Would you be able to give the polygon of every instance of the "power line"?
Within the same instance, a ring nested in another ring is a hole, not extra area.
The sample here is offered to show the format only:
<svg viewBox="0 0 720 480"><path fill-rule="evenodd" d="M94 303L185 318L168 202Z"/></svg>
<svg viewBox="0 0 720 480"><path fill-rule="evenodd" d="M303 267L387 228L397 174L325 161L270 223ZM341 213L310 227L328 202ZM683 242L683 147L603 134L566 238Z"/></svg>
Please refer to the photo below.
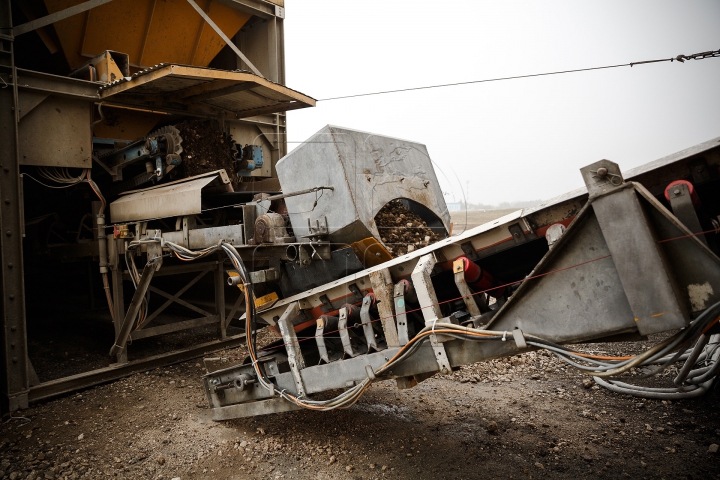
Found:
<svg viewBox="0 0 720 480"><path fill-rule="evenodd" d="M500 81L562 74L608 69L653 63L678 61L683 64L685 60L698 60L706 58L720 57L720 48L719 50L703 52L687 56L685 55L664 59L641 61L622 64L576 69L541 73L521 75L469 81L399 89L374 92L357 94L326 98L317 100L317 102L352 98L394 93L447 87Z"/></svg>

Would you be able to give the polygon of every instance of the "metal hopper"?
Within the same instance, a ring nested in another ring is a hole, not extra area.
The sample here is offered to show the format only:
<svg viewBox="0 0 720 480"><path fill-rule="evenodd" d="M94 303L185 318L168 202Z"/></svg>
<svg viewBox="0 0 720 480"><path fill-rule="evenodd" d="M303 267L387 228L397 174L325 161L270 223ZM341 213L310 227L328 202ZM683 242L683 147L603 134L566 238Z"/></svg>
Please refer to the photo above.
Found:
<svg viewBox="0 0 720 480"><path fill-rule="evenodd" d="M284 192L300 191L320 185L330 185L335 189L287 198L286 202L294 233L298 237L320 234L327 235L332 242L349 244L371 236L380 239L375 217L382 207L392 200L403 199L403 203L443 237L447 235L450 218L444 198L425 145L405 140L328 125L277 163L277 173Z"/></svg>

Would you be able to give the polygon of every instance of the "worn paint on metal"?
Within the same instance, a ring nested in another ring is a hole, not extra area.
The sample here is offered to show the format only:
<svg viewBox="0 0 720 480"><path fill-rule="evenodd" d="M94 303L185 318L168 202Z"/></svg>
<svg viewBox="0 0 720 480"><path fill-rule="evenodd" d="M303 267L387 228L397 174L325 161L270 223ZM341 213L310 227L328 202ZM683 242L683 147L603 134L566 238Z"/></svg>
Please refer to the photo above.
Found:
<svg viewBox="0 0 720 480"><path fill-rule="evenodd" d="M72 69L82 66L88 59L106 50L113 50L129 54L132 67L137 67L154 65L163 62L172 62L192 65L207 66L226 44L185 0L115 0L110 3L60 21L54 25L68 63ZM216 0L204 0L199 4L225 34L232 38L250 18L250 14L223 4ZM44 0L50 14L78 4L85 0Z"/></svg>

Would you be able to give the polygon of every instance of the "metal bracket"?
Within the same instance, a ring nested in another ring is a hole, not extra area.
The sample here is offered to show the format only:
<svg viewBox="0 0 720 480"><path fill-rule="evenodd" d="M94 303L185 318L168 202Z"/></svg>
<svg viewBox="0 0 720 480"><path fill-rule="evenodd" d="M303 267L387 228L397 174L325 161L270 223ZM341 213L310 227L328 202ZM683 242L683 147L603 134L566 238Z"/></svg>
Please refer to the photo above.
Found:
<svg viewBox="0 0 720 480"><path fill-rule="evenodd" d="M475 261L479 259L477 252L474 247L470 241L461 244L460 246L462 250L466 257L473 261Z"/></svg>
<svg viewBox="0 0 720 480"><path fill-rule="evenodd" d="M692 181L694 184L698 184L706 182L711 180L711 176L710 172L707 167L707 161L705 158L701 157L696 159L689 161L687 165L689 170L692 177Z"/></svg>
<svg viewBox="0 0 720 480"><path fill-rule="evenodd" d="M321 362L330 363L329 357L325 343L324 334L325 322L323 318L318 318L316 321L316 329L315 338L320 357Z"/></svg>
<svg viewBox="0 0 720 480"><path fill-rule="evenodd" d="M524 231L518 222L507 227L512 237L516 244L522 244L527 242L528 240L525 235Z"/></svg>
<svg viewBox="0 0 720 480"><path fill-rule="evenodd" d="M347 309L344 307L339 310L338 323L338 328L339 332L345 355L352 358L357 355L354 351L351 343L349 331L347 326L348 314Z"/></svg>
<svg viewBox="0 0 720 480"><path fill-rule="evenodd" d="M276 281L280 279L280 271L273 268L251 272L250 271L250 276L251 282L255 284Z"/></svg>
<svg viewBox="0 0 720 480"><path fill-rule="evenodd" d="M436 263L434 256L430 253L420 258L413 271L411 277L425 321L425 325L432 327L442 316L438 303L437 297L431 280L430 275ZM445 349L437 335L430 335L430 341L441 373L445 374L449 374L451 370Z"/></svg>
<svg viewBox="0 0 720 480"><path fill-rule="evenodd" d="M475 300L474 294L468 285L465 279L464 268L464 264L462 259L457 259L453 263L454 280L459 292L462 296L463 301L471 316L480 316L482 312L480 310Z"/></svg>
<svg viewBox="0 0 720 480"><path fill-rule="evenodd" d="M433 326L436 321L442 317L437 298L430 276L436 263L435 259L432 254L428 254L421 257L412 272L411 277L426 326Z"/></svg>
<svg viewBox="0 0 720 480"><path fill-rule="evenodd" d="M301 370L305 368L305 362L297 338L293 323L293 319L299 314L299 302L292 302L279 319L277 323L281 333L288 357L288 363L290 367L297 390L298 397L305 397L305 390L301 374Z"/></svg>
<svg viewBox="0 0 720 480"><path fill-rule="evenodd" d="M523 333L519 328L515 328L512 333L513 335L514 340L517 346L520 350L527 348L527 346Z"/></svg>
<svg viewBox="0 0 720 480"><path fill-rule="evenodd" d="M162 263L162 257L163 253L161 243L159 242L147 243L147 258L148 262L154 262L156 271L160 270ZM155 234L152 236L160 237L161 235L160 230L155 230Z"/></svg>
<svg viewBox="0 0 720 480"><path fill-rule="evenodd" d="M397 327L399 342L401 346L407 344L409 340L408 336L408 332L406 310L406 305L404 295L404 283L400 282L394 286L394 297Z"/></svg>
<svg viewBox="0 0 720 480"><path fill-rule="evenodd" d="M360 316L365 337L368 348L368 353L372 350L379 351L375 338L374 330L372 324L372 320L370 314L370 310L372 303L373 295L368 295L363 298Z"/></svg>
<svg viewBox="0 0 720 480"><path fill-rule="evenodd" d="M349 291L353 293L353 299L352 303L358 302L363 300L363 295L356 283L353 283L349 285L348 286Z"/></svg>
<svg viewBox="0 0 720 480"><path fill-rule="evenodd" d="M582 176L587 188L590 198L612 190L622 185L624 181L618 164L607 160L601 160L592 164L580 169Z"/></svg>
<svg viewBox="0 0 720 480"><path fill-rule="evenodd" d="M308 229L308 235L302 237L311 238L325 236L329 234L329 226L328 221L326 216L322 216L323 224L320 223L320 219L315 219L315 226L312 226L311 222L309 218L307 219Z"/></svg>
<svg viewBox="0 0 720 480"><path fill-rule="evenodd" d="M333 310L334 310L334 308L332 304L327 295L324 294L319 297L319 299L322 303L321 309L323 313L327 313Z"/></svg>
<svg viewBox="0 0 720 480"><path fill-rule="evenodd" d="M677 184L667 191L670 198L670 203L673 213L691 232L696 233L702 232L702 228L696 212L688 186L684 184ZM706 245L708 244L704 235L697 235L697 238Z"/></svg>

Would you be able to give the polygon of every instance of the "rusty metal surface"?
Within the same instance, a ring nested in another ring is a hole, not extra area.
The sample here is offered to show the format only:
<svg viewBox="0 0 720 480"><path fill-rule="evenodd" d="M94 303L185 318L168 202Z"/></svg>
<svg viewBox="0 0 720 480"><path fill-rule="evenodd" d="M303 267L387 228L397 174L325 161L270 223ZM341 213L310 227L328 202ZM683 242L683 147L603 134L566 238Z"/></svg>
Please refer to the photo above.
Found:
<svg viewBox="0 0 720 480"><path fill-rule="evenodd" d="M25 301L23 249L23 201L18 152L18 87L12 79L17 78L12 37L8 36L0 40L0 76L12 82L7 88L0 88L0 163L0 190L4 199L0 207L0 228L4 234L0 237L0 257L2 268L0 279L0 304L3 325L0 334L0 411L11 410L27 407L31 367L27 354L27 335ZM10 1L0 3L0 25L12 26Z"/></svg>
<svg viewBox="0 0 720 480"><path fill-rule="evenodd" d="M22 165L63 167L92 168L92 133L89 127L92 120L91 103L68 98L49 96L32 108L22 112L23 116L18 133ZM20 96L21 102L24 96L34 95L30 92L22 92Z"/></svg>
<svg viewBox="0 0 720 480"><path fill-rule="evenodd" d="M221 170L145 189L128 192L110 204L110 217L112 222L126 222L178 216L183 216L199 214L202 210L201 199L202 189L214 183L228 184L227 175Z"/></svg>
<svg viewBox="0 0 720 480"><path fill-rule="evenodd" d="M239 118L315 106L315 100L301 93L245 71L229 71L173 64L159 64L99 88L101 98L108 102L145 108L201 114L224 112Z"/></svg>
<svg viewBox="0 0 720 480"><path fill-rule="evenodd" d="M129 53L134 67L152 65L161 62L180 62L206 66L226 44L222 39L185 0L115 0L109 4L99 6L82 15L77 15L57 22L53 24L63 48L63 53L71 68L77 68L87 60L87 56L94 56L107 49ZM250 18L251 14L217 1L208 3L207 13L226 35L233 37ZM69 6L80 4L84 0L44 0L48 13L53 14Z"/></svg>

